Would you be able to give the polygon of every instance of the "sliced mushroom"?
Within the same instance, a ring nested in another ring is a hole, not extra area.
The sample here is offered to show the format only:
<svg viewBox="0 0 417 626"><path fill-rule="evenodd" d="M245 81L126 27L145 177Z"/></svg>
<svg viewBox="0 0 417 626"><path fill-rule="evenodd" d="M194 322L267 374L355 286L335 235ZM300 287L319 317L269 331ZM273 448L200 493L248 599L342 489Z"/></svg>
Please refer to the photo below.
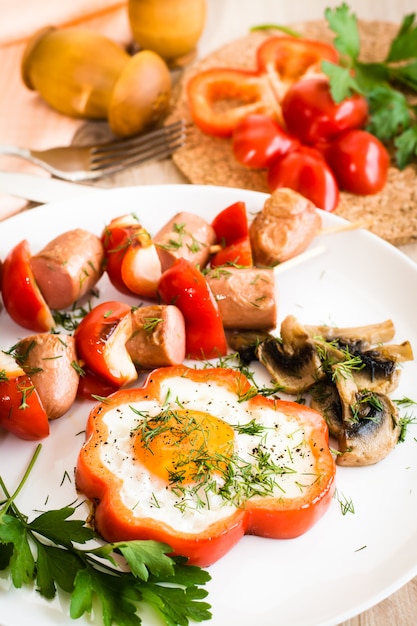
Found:
<svg viewBox="0 0 417 626"><path fill-rule="evenodd" d="M338 439L339 451L337 463L343 466L360 466L374 464L385 458L398 442L401 429L398 418L398 412L395 406L386 395L378 393L363 393L358 394L356 407L360 408L360 414L357 420L353 421L342 429Z"/></svg>
<svg viewBox="0 0 417 626"><path fill-rule="evenodd" d="M356 341L372 345L384 343L393 339L395 332L395 328L392 320L387 320L383 322L356 327L344 327L340 328L322 325L316 326L306 324L305 328L312 338L319 337L328 342L335 340L340 341L342 345L350 345Z"/></svg>
<svg viewBox="0 0 417 626"><path fill-rule="evenodd" d="M230 348L239 354L240 361L245 365L247 365L253 361L258 360L257 351L259 344L269 338L276 340L270 333L258 331L241 331L243 332L230 333L227 337L227 341Z"/></svg>
<svg viewBox="0 0 417 626"><path fill-rule="evenodd" d="M352 378L341 378L335 385L329 379L313 388L312 393L311 407L321 412L328 425L330 434L337 439L339 453L336 459L337 465L350 466L362 466L376 463L385 458L398 442L401 429L398 419L398 413L396 407L385 394L358 390Z"/></svg>
<svg viewBox="0 0 417 626"><path fill-rule="evenodd" d="M321 362L314 343L305 329L293 316L287 316L283 321L281 327L281 339L270 336L259 344L256 353L260 361L266 368L284 392L295 395L304 392L325 376L321 366Z"/></svg>

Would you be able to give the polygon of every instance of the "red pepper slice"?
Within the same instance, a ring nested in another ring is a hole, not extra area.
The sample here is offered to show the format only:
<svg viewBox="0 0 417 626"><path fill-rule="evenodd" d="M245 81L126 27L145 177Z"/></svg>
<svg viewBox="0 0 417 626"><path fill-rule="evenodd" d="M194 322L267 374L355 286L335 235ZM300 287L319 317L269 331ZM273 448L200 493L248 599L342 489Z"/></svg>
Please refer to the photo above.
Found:
<svg viewBox="0 0 417 626"><path fill-rule="evenodd" d="M186 332L186 349L187 357L193 359L205 359L216 358L227 354L227 345L223 325L217 304L203 274L188 260L179 257L169 269L164 272L160 280L158 290L161 297L166 304L175 304L180 310L184 316Z"/></svg>
<svg viewBox="0 0 417 626"><path fill-rule="evenodd" d="M46 438L49 434L49 421L41 400L29 376L15 363L13 358L4 353L0 353L0 426L22 439L31 441Z"/></svg>
<svg viewBox="0 0 417 626"><path fill-rule="evenodd" d="M279 116L279 109L266 77L261 76L254 72L230 68L213 68L196 74L190 79L187 85L187 94L191 115L195 124L205 133L221 137L230 137L238 121L252 113L264 113L274 117Z"/></svg>
<svg viewBox="0 0 417 626"><path fill-rule="evenodd" d="M29 260L31 255L28 240L23 240L10 251L3 264L2 279L2 294L5 307L11 318L18 324L23 327L36 332L50 331L54 326L54 320L50 310L43 297L37 285L32 271L29 264Z"/></svg>
<svg viewBox="0 0 417 626"><path fill-rule="evenodd" d="M76 479L78 489L98 504L95 510L95 526L106 541L153 539L170 545L174 553L187 556L190 563L202 566L210 565L232 548L245 533L278 539L294 538L307 531L328 510L335 487L335 463L328 446L328 429L324 419L318 412L297 403L275 400L259 395L242 373L231 369L215 368L196 369L183 366L175 366L152 371L142 388L118 391L92 410L87 423L87 439L78 457ZM198 527L184 523L188 505L192 507L196 484L200 484L205 495L193 512L193 522L198 519ZM266 446L270 472L267 486L263 480L262 441ZM222 502L217 510L210 497L213 493ZM117 461L113 463L114 455L123 458L123 471ZM146 489L141 483L141 476L146 476ZM254 447L253 436L260 444ZM210 484L213 491L203 489ZM247 472L249 462L253 471Z"/></svg>
<svg viewBox="0 0 417 626"><path fill-rule="evenodd" d="M117 388L136 379L137 373L134 365L129 355L125 345L132 332L132 326L130 313L131 308L128 304L116 301L107 301L98 305L87 314L81 321L74 334L76 342L77 353L82 364L84 363L95 374Z"/></svg>
<svg viewBox="0 0 417 626"><path fill-rule="evenodd" d="M289 86L303 78L307 73L320 72L322 60L326 60L333 63L337 63L339 59L339 54L333 46L317 40L287 36L272 36L257 48L257 60L259 72L268 74L277 90L277 94L280 100Z"/></svg>

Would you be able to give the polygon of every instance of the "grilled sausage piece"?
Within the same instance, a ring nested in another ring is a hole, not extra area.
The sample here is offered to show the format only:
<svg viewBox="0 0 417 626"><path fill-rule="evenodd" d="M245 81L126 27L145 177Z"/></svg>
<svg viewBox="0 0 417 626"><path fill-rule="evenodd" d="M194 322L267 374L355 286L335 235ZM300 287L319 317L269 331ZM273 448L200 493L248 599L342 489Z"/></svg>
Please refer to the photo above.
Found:
<svg viewBox="0 0 417 626"><path fill-rule="evenodd" d="M79 380L79 375L76 368L77 359L75 347L75 341L72 336L44 333L26 337L17 344L16 349L19 364L29 375L41 399L49 419L56 419L68 411L76 398Z"/></svg>
<svg viewBox="0 0 417 626"><path fill-rule="evenodd" d="M184 258L196 265L202 268L207 264L210 254L210 248L216 241L216 237L215 232L211 225L202 218L191 213L185 212L179 212L152 238L155 244L160 258L162 273L174 263L177 258Z"/></svg>
<svg viewBox="0 0 417 626"><path fill-rule="evenodd" d="M206 277L210 288L217 302L224 327L228 329L244 330L253 329L271 329L275 327L277 322L277 310L275 276L273 269L259 268L243 268L223 267L209 272Z"/></svg>
<svg viewBox="0 0 417 626"><path fill-rule="evenodd" d="M303 252L317 234L321 226L321 219L315 205L303 196L287 188L276 189L266 201L263 208L255 217L250 226L249 231L254 261L256 265L265 266L274 266Z"/></svg>
<svg viewBox="0 0 417 626"><path fill-rule="evenodd" d="M126 347L132 360L137 368L146 369L181 364L185 358L186 347L185 322L181 312L175 305L153 305L138 308L132 311L132 337L126 342Z"/></svg>
<svg viewBox="0 0 417 626"><path fill-rule="evenodd" d="M104 249L99 237L82 229L75 229L61 234L50 242L39 252L31 258L30 263L35 279L38 284L44 298L50 308L55 309L62 309L68 307L88 292L97 282L103 273Z"/></svg>

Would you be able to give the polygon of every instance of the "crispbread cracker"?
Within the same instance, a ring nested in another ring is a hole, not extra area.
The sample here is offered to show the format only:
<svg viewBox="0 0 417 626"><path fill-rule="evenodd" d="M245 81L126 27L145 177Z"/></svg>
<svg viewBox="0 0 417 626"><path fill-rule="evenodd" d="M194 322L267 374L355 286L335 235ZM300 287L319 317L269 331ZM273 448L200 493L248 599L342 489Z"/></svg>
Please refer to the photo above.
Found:
<svg viewBox="0 0 417 626"><path fill-rule="evenodd" d="M253 69L256 63L255 54L257 46L273 31L255 31L240 39L231 42L187 69L179 84L175 107L171 117L175 119L182 117L190 124L190 132L185 146L176 152L173 158L177 166L191 183L234 187L268 192L265 171L256 171L243 167L234 159L231 149L230 140L215 138L204 134L193 125L186 100L185 87L188 80L193 74L207 68L219 66ZM391 166L387 184L381 193L371 196L359 196L343 193L335 213L352 221L363 219L370 223L369 230L397 246L417 240L417 169L414 164L400 171L395 167ZM361 55L363 60L372 61L382 60L388 51L389 45L398 30L398 25L377 21L367 22L359 21L361 40ZM294 29L304 34L308 37L331 42L332 34L324 21L318 21L292 25Z"/></svg>

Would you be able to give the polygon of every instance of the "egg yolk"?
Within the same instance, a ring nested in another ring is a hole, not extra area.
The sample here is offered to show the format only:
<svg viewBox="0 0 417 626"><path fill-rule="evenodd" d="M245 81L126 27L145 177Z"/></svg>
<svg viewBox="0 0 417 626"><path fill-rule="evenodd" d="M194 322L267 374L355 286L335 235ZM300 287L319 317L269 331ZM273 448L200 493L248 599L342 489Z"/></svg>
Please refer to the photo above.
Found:
<svg viewBox="0 0 417 626"><path fill-rule="evenodd" d="M151 473L170 483L185 484L201 480L209 474L215 473L220 474L224 473L233 453L234 432L232 427L224 421L205 412L180 409L182 410L168 410L155 417L145 419L135 432L133 445L136 459L141 461Z"/></svg>

